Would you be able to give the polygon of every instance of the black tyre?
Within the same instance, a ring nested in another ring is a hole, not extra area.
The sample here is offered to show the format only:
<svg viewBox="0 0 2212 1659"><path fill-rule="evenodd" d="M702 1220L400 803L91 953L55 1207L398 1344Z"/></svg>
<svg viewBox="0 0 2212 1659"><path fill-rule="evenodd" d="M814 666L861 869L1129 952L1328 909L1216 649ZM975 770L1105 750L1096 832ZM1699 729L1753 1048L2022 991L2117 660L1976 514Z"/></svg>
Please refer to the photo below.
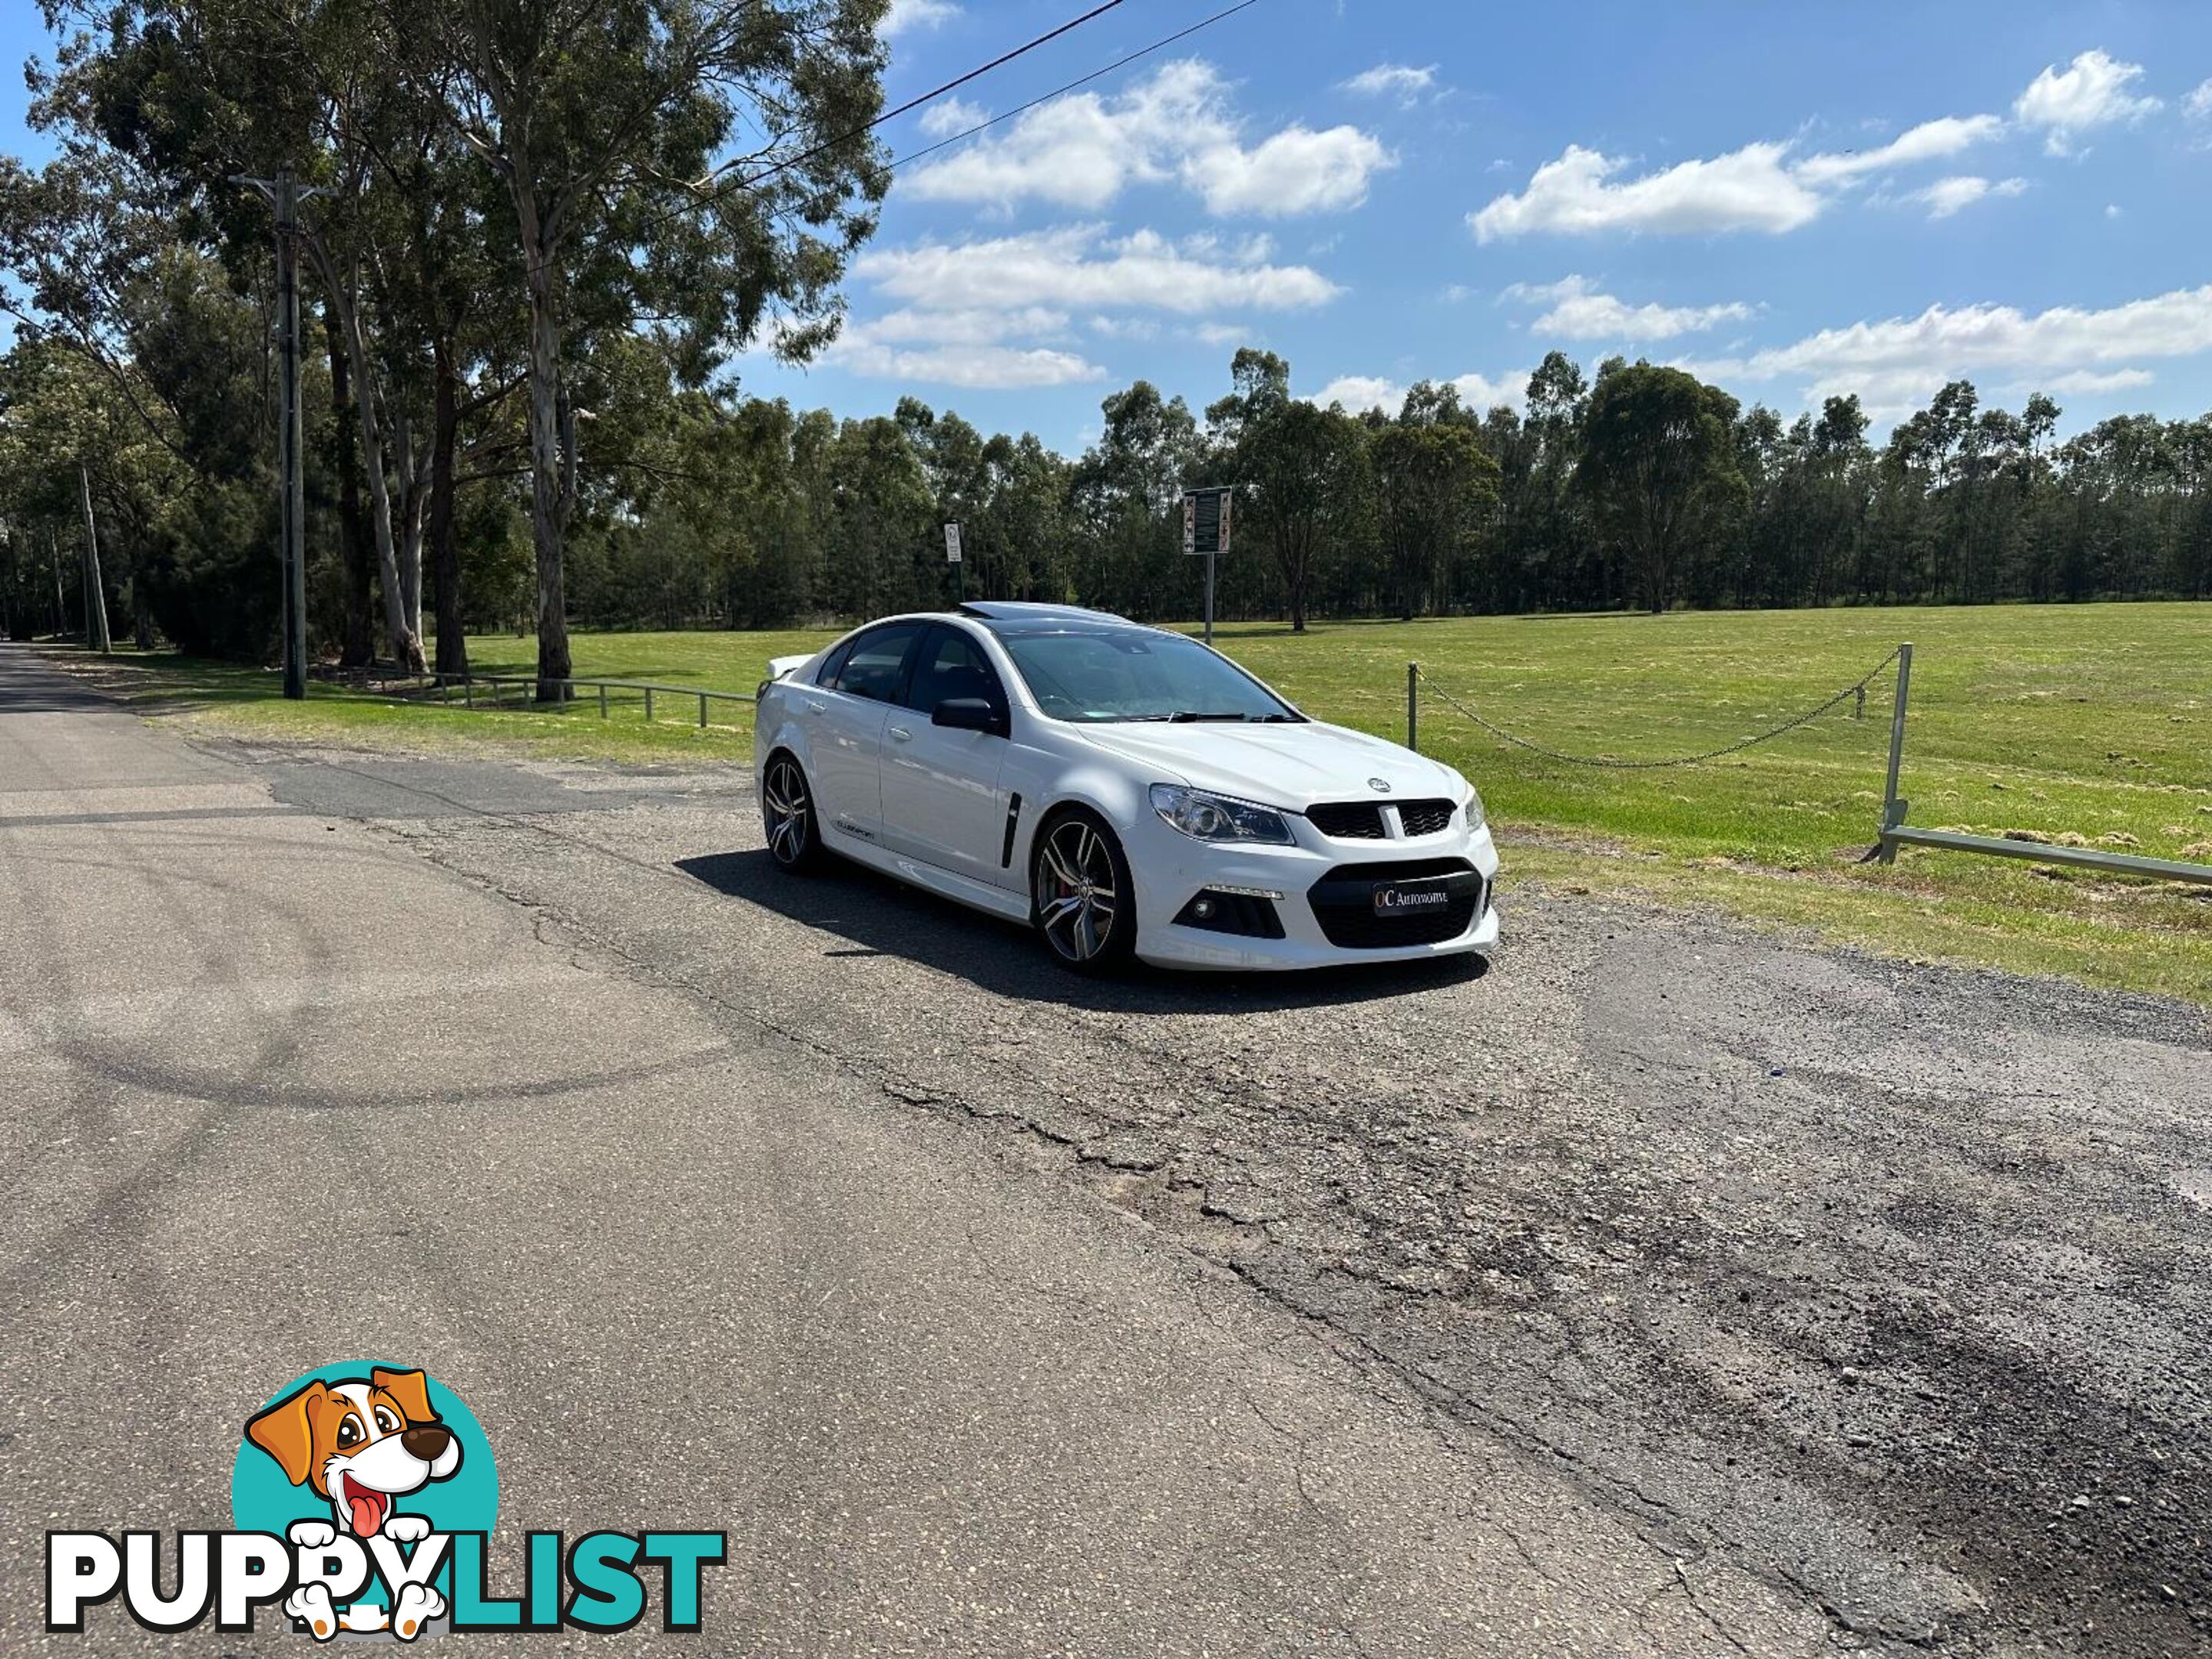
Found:
<svg viewBox="0 0 2212 1659"><path fill-rule="evenodd" d="M779 750L770 760L763 774L762 793L763 826L769 852L781 869L800 874L818 866L823 851L815 805L802 768L791 754Z"/></svg>
<svg viewBox="0 0 2212 1659"><path fill-rule="evenodd" d="M1133 884L1127 859L1109 828L1092 813L1078 808L1052 817L1040 831L1031 854L1032 921L1055 960L1073 972L1103 975L1124 966L1132 959L1137 939Z"/></svg>

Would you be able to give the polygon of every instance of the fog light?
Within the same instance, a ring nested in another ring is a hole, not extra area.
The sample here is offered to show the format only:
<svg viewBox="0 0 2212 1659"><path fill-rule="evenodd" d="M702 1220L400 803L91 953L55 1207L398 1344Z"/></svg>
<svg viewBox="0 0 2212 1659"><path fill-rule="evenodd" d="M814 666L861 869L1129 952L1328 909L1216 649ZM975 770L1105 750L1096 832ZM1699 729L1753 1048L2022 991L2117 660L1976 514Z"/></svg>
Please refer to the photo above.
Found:
<svg viewBox="0 0 2212 1659"><path fill-rule="evenodd" d="M1191 907L1192 913L1196 919L1209 920L1216 915L1216 907L1212 898L1200 897L1194 902Z"/></svg>

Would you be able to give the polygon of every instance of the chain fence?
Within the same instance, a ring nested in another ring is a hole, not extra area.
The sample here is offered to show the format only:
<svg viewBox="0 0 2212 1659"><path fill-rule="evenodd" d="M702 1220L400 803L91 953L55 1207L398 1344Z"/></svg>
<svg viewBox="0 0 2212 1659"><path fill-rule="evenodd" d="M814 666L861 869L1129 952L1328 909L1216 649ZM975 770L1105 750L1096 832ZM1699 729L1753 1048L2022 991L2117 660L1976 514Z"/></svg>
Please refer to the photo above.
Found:
<svg viewBox="0 0 2212 1659"><path fill-rule="evenodd" d="M1440 685L1417 664L1413 665L1415 679L1447 706L1502 742L1562 763L1615 770L1649 770L1691 766L1721 759L1774 739L1807 725L1853 697L1863 699L1866 688L1901 660L1902 650L1894 650L1863 677L1821 702L1767 729L1710 750L1690 755L1656 759L1628 759L1603 756L1580 756L1557 750L1514 733L1492 721Z"/></svg>

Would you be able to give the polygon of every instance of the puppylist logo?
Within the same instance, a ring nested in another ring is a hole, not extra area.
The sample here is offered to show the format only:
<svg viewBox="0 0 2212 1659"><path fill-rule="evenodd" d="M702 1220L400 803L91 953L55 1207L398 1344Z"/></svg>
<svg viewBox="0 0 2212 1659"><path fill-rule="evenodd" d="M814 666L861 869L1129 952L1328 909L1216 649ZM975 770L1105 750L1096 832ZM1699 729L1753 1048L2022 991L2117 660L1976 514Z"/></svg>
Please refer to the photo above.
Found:
<svg viewBox="0 0 2212 1659"><path fill-rule="evenodd" d="M499 1597L487 1586L486 1547L495 1518L499 1487L489 1447L479 1422L459 1397L422 1371L365 1362L323 1367L286 1385L245 1424L231 1483L234 1531L176 1533L173 1551L156 1531L48 1533L46 1629L82 1633L88 1610L118 1598L141 1627L167 1633L194 1629L213 1613L219 1632L252 1632L259 1613L323 1643L343 1635L412 1642L430 1632L626 1632L644 1620L656 1581L665 1632L700 1629L702 1571L726 1559L725 1534L701 1531L592 1532L568 1545L559 1532L529 1533L522 1594Z"/></svg>

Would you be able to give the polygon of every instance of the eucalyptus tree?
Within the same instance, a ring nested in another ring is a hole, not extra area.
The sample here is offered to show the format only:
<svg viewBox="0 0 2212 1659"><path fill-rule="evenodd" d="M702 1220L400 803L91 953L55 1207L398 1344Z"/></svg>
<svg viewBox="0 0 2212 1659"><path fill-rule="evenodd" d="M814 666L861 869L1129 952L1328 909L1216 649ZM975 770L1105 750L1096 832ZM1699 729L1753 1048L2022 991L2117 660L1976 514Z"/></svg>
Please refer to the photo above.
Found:
<svg viewBox="0 0 2212 1659"><path fill-rule="evenodd" d="M1235 392L1207 410L1209 422L1231 458L1239 491L1238 523L1245 533L1256 532L1273 558L1293 633L1304 632L1317 565L1331 552L1346 552L1373 510L1372 478L1366 428L1340 407L1324 409L1290 395L1290 365L1274 354L1248 349L1238 352L1231 366Z"/></svg>
<svg viewBox="0 0 2212 1659"><path fill-rule="evenodd" d="M1747 489L1731 439L1738 407L1734 398L1681 370L1641 363L1603 366L1583 410L1579 479L1602 526L1628 556L1643 605L1655 614L1665 611L1675 596L1684 561L1701 537L1711 537L1744 503Z"/></svg>
<svg viewBox="0 0 2212 1659"><path fill-rule="evenodd" d="M832 337L840 315L836 288L848 257L872 232L886 181L869 128L880 106L886 0L380 0L410 82L500 182L508 210L498 228L514 241L527 313L526 362L532 528L537 551L539 697L557 698L570 666L563 594L563 537L578 501L580 406L574 396L578 338L592 328L636 327L662 341L678 380L697 384L727 355L768 331L784 356L803 359Z"/></svg>
<svg viewBox="0 0 2212 1659"><path fill-rule="evenodd" d="M1409 620L1446 594L1452 568L1498 499L1499 465L1485 447L1474 416L1460 404L1455 387L1424 382L1409 391L1398 420L1374 429L1370 440L1376 510L1385 557L1401 618Z"/></svg>

